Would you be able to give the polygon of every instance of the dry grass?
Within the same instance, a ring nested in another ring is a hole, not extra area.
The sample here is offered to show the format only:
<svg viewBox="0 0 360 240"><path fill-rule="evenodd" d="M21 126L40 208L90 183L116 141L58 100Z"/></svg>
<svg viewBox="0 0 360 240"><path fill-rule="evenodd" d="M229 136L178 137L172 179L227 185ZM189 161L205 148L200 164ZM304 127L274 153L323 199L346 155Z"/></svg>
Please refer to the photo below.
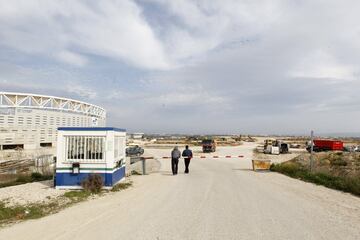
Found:
<svg viewBox="0 0 360 240"><path fill-rule="evenodd" d="M12 174L12 176L8 176L5 178L3 178L3 182L1 183L0 184L0 188L6 187L19 185L28 183L42 181L54 179L52 175L43 175L39 173L33 173L31 174Z"/></svg>
<svg viewBox="0 0 360 240"><path fill-rule="evenodd" d="M124 182L116 184L111 190L112 192L116 192L124 190L132 186L133 184L133 182L131 181L127 181L129 182Z"/></svg>
<svg viewBox="0 0 360 240"><path fill-rule="evenodd" d="M360 196L360 177L337 176L333 176L327 173L321 172L311 172L305 167L298 163L294 162L286 162L281 164L272 164L270 169L277 172L281 173L293 178L300 179L304 181L310 182L330 188L347 192L351 193L355 195Z"/></svg>
<svg viewBox="0 0 360 240"><path fill-rule="evenodd" d="M43 217L60 211L63 209L73 205L87 200L93 197L99 197L107 195L111 191L103 190L93 193L89 191L83 190L75 190L73 191L68 191L63 195L59 197L53 199L47 203L39 203L24 205L9 206L4 202L0 202L0 227L8 225L14 223L30 219L34 219ZM118 192L126 189L132 186L133 183L130 181L120 183L114 186L111 192Z"/></svg>

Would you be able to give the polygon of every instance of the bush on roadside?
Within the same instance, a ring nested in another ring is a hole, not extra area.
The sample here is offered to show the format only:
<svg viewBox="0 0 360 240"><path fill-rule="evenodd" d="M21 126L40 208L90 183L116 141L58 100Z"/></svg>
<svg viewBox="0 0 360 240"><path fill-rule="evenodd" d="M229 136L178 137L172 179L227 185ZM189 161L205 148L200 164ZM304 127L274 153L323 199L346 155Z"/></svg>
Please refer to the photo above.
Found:
<svg viewBox="0 0 360 240"><path fill-rule="evenodd" d="M131 175L142 175L142 174L135 170L132 170L131 173Z"/></svg>
<svg viewBox="0 0 360 240"><path fill-rule="evenodd" d="M73 191L69 191L65 193L64 192L64 197L68 198L69 199L73 202L78 202L86 200L91 194L89 191L79 191L75 190Z"/></svg>
<svg viewBox="0 0 360 240"><path fill-rule="evenodd" d="M15 181L15 183L21 184L29 183L32 182L32 179L30 175L19 175ZM16 185L18 184L14 184Z"/></svg>
<svg viewBox="0 0 360 240"><path fill-rule="evenodd" d="M124 190L132 186L132 182L130 181L131 182L127 182L119 183L114 186L113 187L111 190L112 192L116 192L119 191Z"/></svg>
<svg viewBox="0 0 360 240"><path fill-rule="evenodd" d="M41 181L50 180L54 177L51 175L43 175L40 173L35 172L30 175L20 175L16 180L17 183L25 183L36 182Z"/></svg>
<svg viewBox="0 0 360 240"><path fill-rule="evenodd" d="M103 186L103 180L101 176L102 175L95 174L91 174L93 175L89 175L85 180L83 180L81 184L85 191L88 191L92 193L97 193L101 192L101 190Z"/></svg>
<svg viewBox="0 0 360 240"><path fill-rule="evenodd" d="M330 161L330 165L333 166L347 166L347 162L342 159L336 159L332 161Z"/></svg>
<svg viewBox="0 0 360 240"><path fill-rule="evenodd" d="M300 179L305 181L314 183L318 185L322 185L329 188L340 190L346 192L352 193L352 194L360 196L360 177L333 176L327 173L315 172L311 172L307 169L301 166L300 164L292 162L287 162L280 164L272 164L269 170L281 173L290 177Z"/></svg>
<svg viewBox="0 0 360 240"><path fill-rule="evenodd" d="M34 219L39 218L45 215L45 210L47 206L45 207L41 204L32 204L24 206L7 206L2 202L0 202L0 224L7 221L14 221L26 219Z"/></svg>
<svg viewBox="0 0 360 240"><path fill-rule="evenodd" d="M50 180L54 177L51 175L43 175L39 173L32 173L31 175L27 174L14 175L16 179L9 181L0 183L0 188L6 187L19 185L34 182L42 181L49 180Z"/></svg>
<svg viewBox="0 0 360 240"><path fill-rule="evenodd" d="M297 175L301 172L303 172L301 165L293 162L285 162L287 163L279 164L272 164L271 163L270 170L273 171L279 172L292 177L297 177Z"/></svg>
<svg viewBox="0 0 360 240"><path fill-rule="evenodd" d="M43 179L43 175L41 173L35 172L31 174L31 176L32 180L37 181L41 181Z"/></svg>

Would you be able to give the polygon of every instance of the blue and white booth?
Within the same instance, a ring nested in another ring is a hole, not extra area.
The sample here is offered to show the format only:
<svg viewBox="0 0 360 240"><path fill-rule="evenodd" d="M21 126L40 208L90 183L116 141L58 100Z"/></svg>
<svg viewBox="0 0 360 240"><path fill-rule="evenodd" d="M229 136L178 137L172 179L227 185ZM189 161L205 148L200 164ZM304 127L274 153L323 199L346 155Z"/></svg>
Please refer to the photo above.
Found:
<svg viewBox="0 0 360 240"><path fill-rule="evenodd" d="M57 189L80 189L82 181L87 178L90 174L98 174L102 176L104 186L110 188L125 177L125 163L126 157L125 153L126 143L126 130L109 127L61 127L58 128L57 147L56 174L56 179L55 184Z"/></svg>

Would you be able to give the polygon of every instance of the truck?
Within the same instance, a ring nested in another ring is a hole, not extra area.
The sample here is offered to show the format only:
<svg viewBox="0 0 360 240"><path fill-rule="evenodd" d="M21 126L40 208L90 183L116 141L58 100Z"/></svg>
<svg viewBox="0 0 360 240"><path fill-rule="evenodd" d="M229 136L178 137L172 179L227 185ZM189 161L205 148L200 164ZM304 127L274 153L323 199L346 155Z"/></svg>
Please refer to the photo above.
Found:
<svg viewBox="0 0 360 240"><path fill-rule="evenodd" d="M315 139L317 140L313 140L313 150L314 152L329 151L343 151L344 147L343 143L342 141L332 140L327 140ZM306 150L310 152L311 150L311 143L307 146Z"/></svg>
<svg viewBox="0 0 360 240"><path fill-rule="evenodd" d="M269 139L265 139L264 142L264 150L265 152L268 148L268 146L272 146L274 141L275 140Z"/></svg>
<svg viewBox="0 0 360 240"><path fill-rule="evenodd" d="M275 146L279 147L279 151L282 155L283 154L289 153L289 148L290 148L288 143L286 143L280 140L276 140L273 144L273 146Z"/></svg>
<svg viewBox="0 0 360 240"><path fill-rule="evenodd" d="M286 143L280 140L278 140L266 139L264 142L264 153L271 154L282 154L289 153L289 144Z"/></svg>
<svg viewBox="0 0 360 240"><path fill-rule="evenodd" d="M209 152L215 152L216 150L216 144L215 140L211 139L204 139L202 142L202 149L204 153Z"/></svg>

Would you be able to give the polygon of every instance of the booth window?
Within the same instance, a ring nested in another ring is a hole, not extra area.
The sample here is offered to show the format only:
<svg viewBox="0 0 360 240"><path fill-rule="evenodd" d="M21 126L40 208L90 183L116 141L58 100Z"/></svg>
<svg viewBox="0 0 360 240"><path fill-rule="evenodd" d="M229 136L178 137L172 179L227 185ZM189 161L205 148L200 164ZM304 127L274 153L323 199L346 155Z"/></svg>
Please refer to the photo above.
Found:
<svg viewBox="0 0 360 240"><path fill-rule="evenodd" d="M104 159L105 151L105 146L104 148L105 141L105 137L89 136L66 136L66 160L82 162L83 161L91 161L95 162Z"/></svg>
<svg viewBox="0 0 360 240"><path fill-rule="evenodd" d="M124 143L124 141L122 137L115 136L117 137L115 137L114 146L115 144L114 149L114 158L124 157L123 156L123 152L120 150L124 149L122 147Z"/></svg>
<svg viewBox="0 0 360 240"><path fill-rule="evenodd" d="M115 137L114 150L114 156L116 159L119 155L119 142L120 138L119 137Z"/></svg>

